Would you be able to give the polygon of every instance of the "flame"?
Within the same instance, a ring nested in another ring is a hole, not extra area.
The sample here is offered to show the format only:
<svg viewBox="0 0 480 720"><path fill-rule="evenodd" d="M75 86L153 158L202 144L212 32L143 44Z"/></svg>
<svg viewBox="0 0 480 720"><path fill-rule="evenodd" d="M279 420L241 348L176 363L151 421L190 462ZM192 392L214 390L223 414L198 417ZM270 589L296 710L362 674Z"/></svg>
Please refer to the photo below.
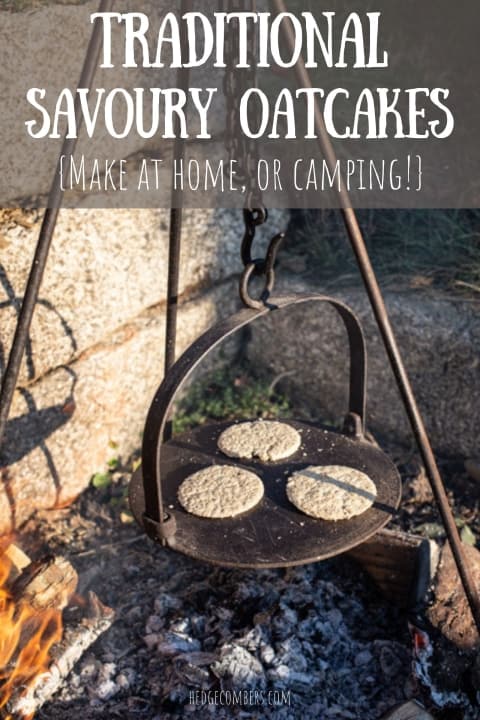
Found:
<svg viewBox="0 0 480 720"><path fill-rule="evenodd" d="M0 715L7 720L13 720L12 715L5 715L7 705L14 692L21 694L23 689L26 692L34 679L47 670L50 664L50 651L53 645L61 639L62 635L61 611L54 609L47 609L40 612L24 601L15 602L6 585L12 569L12 563L6 555L0 555ZM31 720L33 714L24 719Z"/></svg>

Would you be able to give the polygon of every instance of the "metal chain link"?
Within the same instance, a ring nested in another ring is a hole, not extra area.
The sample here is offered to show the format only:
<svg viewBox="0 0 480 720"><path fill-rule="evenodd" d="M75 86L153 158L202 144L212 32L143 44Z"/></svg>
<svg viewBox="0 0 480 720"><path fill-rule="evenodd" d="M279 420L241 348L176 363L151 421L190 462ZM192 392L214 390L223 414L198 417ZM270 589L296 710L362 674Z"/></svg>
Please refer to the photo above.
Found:
<svg viewBox="0 0 480 720"><path fill-rule="evenodd" d="M268 212L263 203L262 194L258 185L258 160L257 143L242 132L240 121L240 99L249 89L258 87L256 60L256 39L253 39L247 50L248 68L236 68L240 58L239 35L239 21L232 20L225 35L225 62L227 66L224 77L223 88L226 105L226 134L225 143L229 159L237 162L236 176L246 189L246 199L243 214L245 230L241 248L241 256L244 268L240 283L240 296L245 305L256 308L264 304L273 289L274 279L274 266L277 252L283 238L283 234L276 235L271 241L265 259L253 259L252 249L257 229L268 220ZM224 12L257 12L256 0L220 0L220 6ZM265 287L259 301L250 297L248 290L249 281L254 276L265 276ZM259 109L254 106L249 110L253 114L252 123L255 128L260 122Z"/></svg>
<svg viewBox="0 0 480 720"><path fill-rule="evenodd" d="M252 211L256 208L262 208L262 199L257 180L257 170L258 158L256 142L243 133L240 123L240 100L247 91L258 86L256 64L256 41L253 37L247 52L247 60L248 68L237 68L240 58L239 35L239 20L230 20L225 37L225 57L227 68L224 75L223 90L226 101L226 145L229 159L237 162L236 176L239 181L246 186L246 197L245 208ZM256 0L224 0L225 12L256 12ZM258 111L254 111L253 124L259 118Z"/></svg>

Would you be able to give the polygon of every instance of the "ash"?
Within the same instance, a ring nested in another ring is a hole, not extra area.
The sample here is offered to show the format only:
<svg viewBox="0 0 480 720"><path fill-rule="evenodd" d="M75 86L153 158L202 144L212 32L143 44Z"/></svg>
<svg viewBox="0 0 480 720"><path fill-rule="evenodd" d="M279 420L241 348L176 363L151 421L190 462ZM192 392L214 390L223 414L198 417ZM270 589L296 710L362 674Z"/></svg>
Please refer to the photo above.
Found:
<svg viewBox="0 0 480 720"><path fill-rule="evenodd" d="M78 716L84 720L189 718L262 718L316 720L343 718L378 720L385 711L417 694L412 678L412 660L406 618L387 606L358 567L344 558L292 570L243 571L215 569L156 546L141 535L134 524L122 524L116 504L106 503L102 493L92 490L72 508L36 517L29 530L38 545L39 532L49 550L65 552L80 572L82 593L92 589L116 611L116 622L78 664L56 698L38 713L38 719L56 720Z"/></svg>

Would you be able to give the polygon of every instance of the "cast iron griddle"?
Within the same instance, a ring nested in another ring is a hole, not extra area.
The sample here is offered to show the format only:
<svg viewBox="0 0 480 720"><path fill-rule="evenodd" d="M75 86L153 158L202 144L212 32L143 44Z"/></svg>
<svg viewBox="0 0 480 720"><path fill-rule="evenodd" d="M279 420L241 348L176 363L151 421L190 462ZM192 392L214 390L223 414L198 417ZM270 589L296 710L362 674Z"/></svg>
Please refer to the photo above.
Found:
<svg viewBox="0 0 480 720"><path fill-rule="evenodd" d="M400 503L401 481L395 466L383 452L372 445L319 427L288 420L287 422L301 433L302 445L298 452L283 461L267 464L254 460L250 461L228 458L216 447L219 434L232 422L205 425L175 437L163 446L161 474L165 508L176 517L177 532L168 542L168 547L199 560L227 567L266 568L300 565L325 559L344 552L365 541L388 523ZM373 507L363 514L350 520L330 522L311 518L298 511L286 497L286 482L291 473L311 465L334 465L348 466L364 472L373 480L377 488L377 499ZM265 491L264 498L253 510L231 519L212 520L196 517L186 512L177 500L177 490L187 476L212 464L240 466L256 473L264 481ZM130 505L137 521L142 527L145 508L141 469L133 476L130 492Z"/></svg>

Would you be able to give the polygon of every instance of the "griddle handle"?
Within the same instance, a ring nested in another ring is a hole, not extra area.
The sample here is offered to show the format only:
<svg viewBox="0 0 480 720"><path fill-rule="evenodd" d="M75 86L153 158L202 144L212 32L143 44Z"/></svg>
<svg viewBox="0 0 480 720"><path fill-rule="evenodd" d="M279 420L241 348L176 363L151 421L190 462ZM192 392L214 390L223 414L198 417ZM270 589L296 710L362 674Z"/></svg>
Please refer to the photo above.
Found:
<svg viewBox="0 0 480 720"><path fill-rule="evenodd" d="M177 394L196 367L215 347L237 331L269 313L308 302L318 302L330 304L340 315L347 331L350 355L349 408L344 430L356 436L363 436L366 408L367 362L364 334L359 320L347 305L331 297L314 294L303 294L273 298L264 306L258 309L244 308L233 316L223 320L208 330L189 347L168 372L156 393L148 414L145 428L142 452L142 470L145 499L145 528L149 536L165 544L174 536L176 527L173 516L163 506L161 475L161 452L166 424ZM348 431L353 421L354 432Z"/></svg>

